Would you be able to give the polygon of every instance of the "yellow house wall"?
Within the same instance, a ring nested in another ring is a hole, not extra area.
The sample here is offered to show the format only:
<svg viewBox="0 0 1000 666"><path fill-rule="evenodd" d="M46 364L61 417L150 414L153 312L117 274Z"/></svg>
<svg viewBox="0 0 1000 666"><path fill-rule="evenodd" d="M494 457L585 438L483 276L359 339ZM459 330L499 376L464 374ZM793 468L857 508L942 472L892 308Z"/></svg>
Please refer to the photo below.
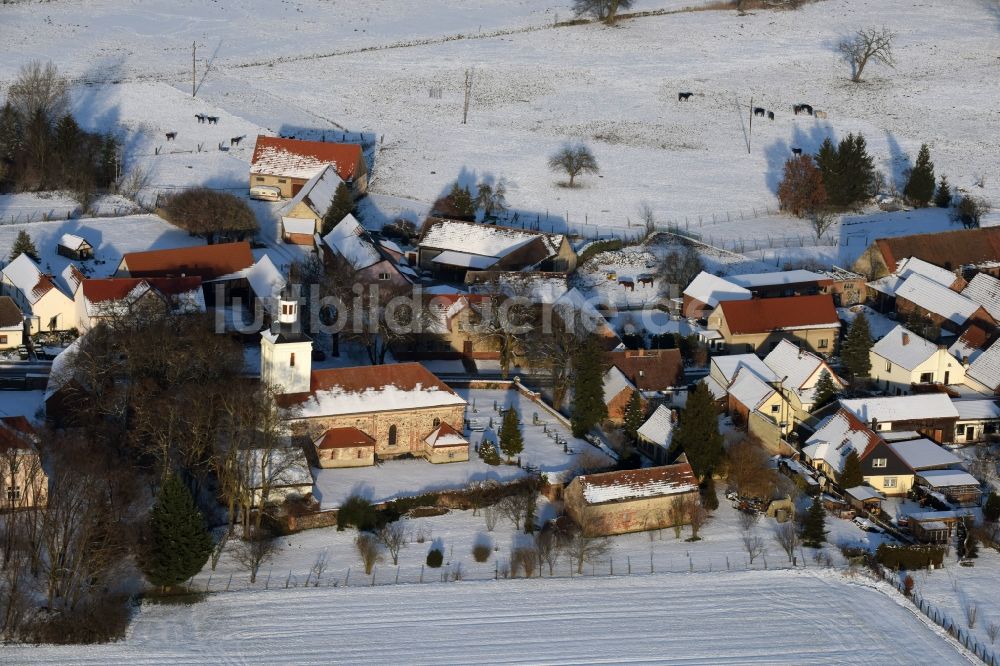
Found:
<svg viewBox="0 0 1000 666"><path fill-rule="evenodd" d="M887 496L899 496L907 494L914 484L915 475L910 474L908 475L890 475L868 476L863 477L864 481L880 492ZM895 488L887 488L884 484L887 478L895 478L897 484Z"/></svg>
<svg viewBox="0 0 1000 666"><path fill-rule="evenodd" d="M374 465L374 447L348 447L346 448L322 449L316 449L317 459L321 468L338 468L370 466Z"/></svg>

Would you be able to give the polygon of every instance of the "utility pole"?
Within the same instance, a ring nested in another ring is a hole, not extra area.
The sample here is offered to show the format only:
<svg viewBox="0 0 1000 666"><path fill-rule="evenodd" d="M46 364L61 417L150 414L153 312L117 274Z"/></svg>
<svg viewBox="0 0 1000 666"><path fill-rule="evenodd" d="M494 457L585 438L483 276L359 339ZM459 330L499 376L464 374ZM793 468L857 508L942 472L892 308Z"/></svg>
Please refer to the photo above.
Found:
<svg viewBox="0 0 1000 666"><path fill-rule="evenodd" d="M464 89L465 91L462 124L467 124L467 117L470 103L473 80L473 70L467 69L465 72L465 84Z"/></svg>
<svg viewBox="0 0 1000 666"><path fill-rule="evenodd" d="M194 98L196 94L196 42L193 42L192 47L192 97Z"/></svg>

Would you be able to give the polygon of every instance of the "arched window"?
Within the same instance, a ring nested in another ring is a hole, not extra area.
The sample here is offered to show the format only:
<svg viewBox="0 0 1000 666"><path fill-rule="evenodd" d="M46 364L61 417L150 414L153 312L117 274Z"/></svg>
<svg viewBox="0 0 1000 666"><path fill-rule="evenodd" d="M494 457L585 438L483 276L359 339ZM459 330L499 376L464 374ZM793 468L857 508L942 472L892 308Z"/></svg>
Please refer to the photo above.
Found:
<svg viewBox="0 0 1000 666"><path fill-rule="evenodd" d="M388 446L395 446L397 442L397 425L391 425L388 432Z"/></svg>
<svg viewBox="0 0 1000 666"><path fill-rule="evenodd" d="M433 427L438 428L436 427L440 426L441 422L440 418L435 417L433 420Z"/></svg>

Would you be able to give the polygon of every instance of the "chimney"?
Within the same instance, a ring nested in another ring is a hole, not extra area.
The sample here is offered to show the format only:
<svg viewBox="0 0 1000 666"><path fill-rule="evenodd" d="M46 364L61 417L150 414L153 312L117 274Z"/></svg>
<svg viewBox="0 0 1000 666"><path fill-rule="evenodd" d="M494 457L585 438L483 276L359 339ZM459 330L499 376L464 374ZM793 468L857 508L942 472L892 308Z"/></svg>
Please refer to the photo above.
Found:
<svg viewBox="0 0 1000 666"><path fill-rule="evenodd" d="M909 344L910 338L909 340L909 335L907 332L903 332L902 335L902 345L906 346L907 345Z"/></svg>
<svg viewBox="0 0 1000 666"><path fill-rule="evenodd" d="M871 420L871 430L873 431L877 431L878 427L878 423L877 419L873 417Z"/></svg>

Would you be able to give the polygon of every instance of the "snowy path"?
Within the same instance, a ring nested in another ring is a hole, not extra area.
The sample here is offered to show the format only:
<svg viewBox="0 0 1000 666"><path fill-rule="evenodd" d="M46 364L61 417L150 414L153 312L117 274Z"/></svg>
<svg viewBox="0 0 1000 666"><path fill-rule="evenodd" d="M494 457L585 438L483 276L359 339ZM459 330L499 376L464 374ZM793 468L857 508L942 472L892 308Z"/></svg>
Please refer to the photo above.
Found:
<svg viewBox="0 0 1000 666"><path fill-rule="evenodd" d="M830 574L760 571L736 574L678 575L411 585L353 589L306 589L224 594L193 606L153 606L143 609L125 643L95 647L4 647L2 656L11 663L99 664L207 663L496 664L516 663L753 664L968 663L956 649L889 597Z"/></svg>

